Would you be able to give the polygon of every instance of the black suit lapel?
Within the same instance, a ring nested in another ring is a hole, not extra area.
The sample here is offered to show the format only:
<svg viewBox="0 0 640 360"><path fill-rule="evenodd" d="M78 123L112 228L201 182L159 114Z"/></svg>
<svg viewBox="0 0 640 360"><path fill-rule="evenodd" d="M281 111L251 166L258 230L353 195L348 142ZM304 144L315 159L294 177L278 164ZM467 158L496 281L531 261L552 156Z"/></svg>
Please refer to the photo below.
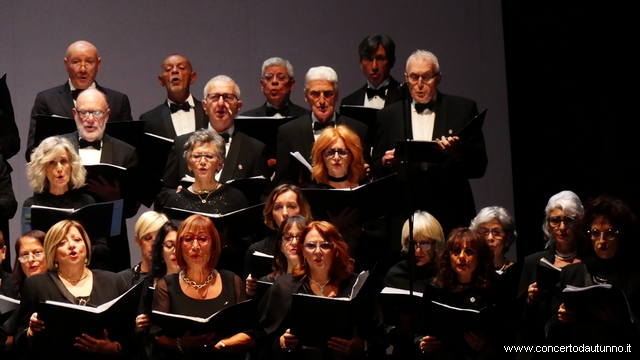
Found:
<svg viewBox="0 0 640 360"><path fill-rule="evenodd" d="M66 117L73 118L73 114L72 110L75 106L68 81L61 89L58 93L58 97L57 98L60 104L64 110Z"/></svg>
<svg viewBox="0 0 640 360"><path fill-rule="evenodd" d="M412 101L408 100L404 101L407 114L404 114L403 108L401 106L398 113L399 119L397 119L400 124L404 123L404 128L400 128L401 133L399 134L401 139L405 140L408 139L413 139L412 124ZM405 119L405 115L409 115L406 117Z"/></svg>
<svg viewBox="0 0 640 360"><path fill-rule="evenodd" d="M109 164L115 164L113 160L114 155L113 153L114 149L114 145L112 139L106 135L104 135L103 138L102 145L100 162L102 163Z"/></svg>
<svg viewBox="0 0 640 360"><path fill-rule="evenodd" d="M315 142L312 126L313 121L310 114L308 120L300 123L300 137L303 143L301 155L307 160L311 160L311 151Z"/></svg>
<svg viewBox="0 0 640 360"><path fill-rule="evenodd" d="M242 144L244 137L242 133L236 131L232 139L228 154L220 177L220 182L224 183L229 180L234 178L233 176L234 172L237 167L242 166L239 162L240 149L242 148Z"/></svg>
<svg viewBox="0 0 640 360"><path fill-rule="evenodd" d="M401 92L399 89L400 83L397 81L392 77L390 77L390 80L385 101L385 103L384 107L385 107L397 101L401 101Z"/></svg>
<svg viewBox="0 0 640 360"><path fill-rule="evenodd" d="M169 139L170 138L175 139L177 136L174 126L172 121L171 112L166 102L165 102L161 108L161 115L164 126Z"/></svg>
<svg viewBox="0 0 640 360"><path fill-rule="evenodd" d="M434 127L433 134L433 138L439 138L442 136L448 136L454 134L449 134L449 130L447 127L447 107L443 106L442 101L443 95L438 92L436 101L436 105L434 110L435 114Z"/></svg>

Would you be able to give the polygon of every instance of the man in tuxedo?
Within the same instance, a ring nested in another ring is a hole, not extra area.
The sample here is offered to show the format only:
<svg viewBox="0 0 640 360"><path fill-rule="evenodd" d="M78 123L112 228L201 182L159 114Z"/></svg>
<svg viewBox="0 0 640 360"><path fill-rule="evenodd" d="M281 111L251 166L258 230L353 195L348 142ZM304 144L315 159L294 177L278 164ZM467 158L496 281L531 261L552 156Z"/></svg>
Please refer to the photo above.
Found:
<svg viewBox="0 0 640 360"><path fill-rule="evenodd" d="M467 139L461 139L454 135L458 132L478 114L476 102L472 100L439 92L437 88L442 78L437 58L431 52L417 49L407 60L405 78L408 83L412 99L395 103L381 110L377 115L377 129L372 162L375 173L382 175L397 171L404 190L406 185L412 202L410 213L417 209L428 211L438 219L446 233L453 228L460 226L467 226L476 213L473 195L468 179L483 177L488 161L482 132L474 135ZM409 138L414 140L435 141L439 149L444 155L444 160L434 163L410 163L403 166L395 155L396 142ZM410 115L410 119L403 119L404 109Z"/></svg>
<svg viewBox="0 0 640 360"><path fill-rule="evenodd" d="M138 161L135 148L128 144L104 133L106 125L110 118L111 109L108 104L106 95L96 89L88 89L81 92L76 101L76 107L72 110L78 131L65 135L74 146L81 158L84 166L102 163L120 166L128 169L137 165ZM129 268L131 264L127 232L125 219L136 215L139 205L134 199L124 199L124 208L120 235L106 239L110 254L92 254L92 263L99 267L116 272ZM98 179L89 179L87 187L91 195L95 198L96 202L105 202L118 200L123 198L120 184L117 180L112 184L100 176Z"/></svg>
<svg viewBox="0 0 640 360"><path fill-rule="evenodd" d="M95 80L100 67L101 61L96 48L90 43L82 40L71 44L67 50L64 60L65 67L70 79L62 85L41 92L37 94L31 113L30 124L27 145L26 157L27 163L30 159L30 154L38 144L35 144L36 122L37 115L55 115L70 118L74 117L72 110L76 104L76 100L80 91L90 88L95 88L99 90L106 96L109 105L111 121L132 120L130 104L127 96L117 91L105 88L97 84Z"/></svg>
<svg viewBox="0 0 640 360"><path fill-rule="evenodd" d="M265 94L266 101L262 106L245 112L241 114L242 116L263 117L269 116L284 117L296 117L304 115L309 111L304 108L294 104L290 101L290 93L295 89L295 81L293 68L289 61L278 57L266 59L262 66L262 74L260 82L262 92Z"/></svg>
<svg viewBox="0 0 640 360"><path fill-rule="evenodd" d="M278 129L277 142L276 172L274 180L274 184L285 182L298 184L300 178L299 167L292 166L291 152L298 152L310 162L313 145L324 128L328 126L347 125L360 136L364 155L367 160L370 151L366 137L368 126L358 121L336 113L335 108L336 101L339 97L338 86L338 78L336 72L330 67L321 66L309 69L305 77L305 86L304 90L305 100L311 108L311 113L300 117L283 125Z"/></svg>
<svg viewBox="0 0 640 360"><path fill-rule="evenodd" d="M234 80L224 75L220 75L211 79L204 88L204 94L205 100L202 100L202 106L209 119L209 127L222 136L226 142L226 160L221 171L216 174L216 180L223 183L229 180L259 176L267 176L268 171L266 151L266 146L261 142L235 129L234 121L242 105L240 89ZM189 133L177 137L167 163L167 167L163 178L165 187L159 195L154 207L158 212L164 205L170 192L175 192L181 181L186 175L193 176L188 167L187 161L184 157L184 145L193 133Z"/></svg>
<svg viewBox="0 0 640 360"><path fill-rule="evenodd" d="M195 99L190 92L190 86L195 82L197 73L193 71L190 61L181 55L175 54L168 57L163 61L158 79L159 84L166 88L167 100L155 108L146 112L140 116L140 120L145 120L145 131L154 134L167 138L174 139L178 136L198 130L207 126L208 120L204 110L199 105L199 100Z"/></svg>
<svg viewBox="0 0 640 360"><path fill-rule="evenodd" d="M388 35L372 35L363 39L358 48L360 63L360 67L367 79L367 83L363 87L348 95L342 100L341 105L356 105L380 109L402 99L401 98L398 88L400 84L394 78L390 76L390 72L395 63L395 43Z"/></svg>

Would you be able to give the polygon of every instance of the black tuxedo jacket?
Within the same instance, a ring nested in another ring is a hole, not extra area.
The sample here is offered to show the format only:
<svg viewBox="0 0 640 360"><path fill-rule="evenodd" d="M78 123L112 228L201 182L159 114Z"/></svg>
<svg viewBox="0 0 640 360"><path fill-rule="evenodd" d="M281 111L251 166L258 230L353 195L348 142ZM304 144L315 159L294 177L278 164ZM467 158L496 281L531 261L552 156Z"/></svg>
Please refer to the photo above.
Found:
<svg viewBox="0 0 640 360"><path fill-rule="evenodd" d="M167 138L175 139L177 136L172 120L171 113L166 101L155 108L144 113L140 116L140 120L145 120L145 132L150 133ZM204 111L200 101L193 97L195 108L191 110L195 111L195 130L206 128L209 121L208 117Z"/></svg>
<svg viewBox="0 0 640 360"><path fill-rule="evenodd" d="M232 179L237 179L258 176L263 176L268 177L267 153L265 144L241 132L236 130L232 138L231 143L220 178L220 182L224 183ZM175 189L179 186L181 179L187 174L193 177L193 173L188 168L187 159L184 158L184 146L193 133L189 133L177 137L174 142L174 146L169 156L163 179L164 183L164 188L158 196L154 209L158 212L163 207L170 193L175 193Z"/></svg>
<svg viewBox="0 0 640 360"><path fill-rule="evenodd" d="M73 118L73 114L74 102L68 82L63 83L65 84L41 92L37 94L34 105L31 112L30 123L27 145L27 150L25 156L28 163L31 151L37 146L34 142L36 126L36 119L37 115L57 115L70 118ZM96 83L96 88L101 91L106 95L110 110L109 121L113 121L132 120L130 103L128 97L124 94L117 91L102 87Z"/></svg>
<svg viewBox="0 0 640 360"><path fill-rule="evenodd" d="M13 218L17 210L18 205L12 187L12 183L9 169L1 154L0 157L0 230L3 233L7 247L6 257L2 265L5 271L10 272L11 268L11 262L9 240L11 238L9 234L9 219Z"/></svg>
<svg viewBox="0 0 640 360"><path fill-rule="evenodd" d="M385 98L385 107L396 102L401 100L401 93L398 88L399 88L400 83L392 77L390 77L387 94ZM366 83L364 86L357 90L355 92L344 97L341 102L341 105L364 105L364 101L366 90L368 85Z"/></svg>
<svg viewBox="0 0 640 360"><path fill-rule="evenodd" d="M267 105L266 101L263 105L257 108L249 110L241 114L242 116L265 117L267 116ZM309 110L294 104L290 100L288 104L289 110L289 116L296 117L302 116L308 113Z"/></svg>
<svg viewBox="0 0 640 360"><path fill-rule="evenodd" d="M15 116L9 90L6 83L6 74L0 78L0 153L4 158L5 162L19 151L20 147L20 141L19 132L15 120ZM10 166L8 171L11 171Z"/></svg>
<svg viewBox="0 0 640 360"><path fill-rule="evenodd" d="M291 157L290 152L294 152L298 151L302 156L310 162L312 149L315 142L312 126L313 121L310 112L279 127L277 138L276 172L274 180L274 184L279 184L283 182L298 183L298 179L297 174L292 174L292 169L297 168L291 166ZM367 127L364 123L348 117L336 113L336 121L337 125L345 125L349 127L360 137L365 161L369 160L370 148L367 139Z"/></svg>
<svg viewBox="0 0 640 360"><path fill-rule="evenodd" d="M484 177L487 164L487 159L484 138L482 134L473 138L466 140L459 152L449 155L446 160L439 164L429 164L428 171L421 171L419 164L413 164L409 173L398 167L399 179L404 184L411 175L410 189L414 210L427 210L439 220L445 229L461 226L467 226L476 213L474 199L468 179ZM382 158L387 150L395 149L397 141L405 140L405 127L408 139L413 139L411 119L403 120L403 102L397 102L377 112L376 137L372 158L374 173L378 176L386 175L392 171L382 167ZM479 113L475 101L460 97L438 93L434 111L436 115L433 132L434 139L455 134ZM407 99L404 103L410 114L411 104Z"/></svg>

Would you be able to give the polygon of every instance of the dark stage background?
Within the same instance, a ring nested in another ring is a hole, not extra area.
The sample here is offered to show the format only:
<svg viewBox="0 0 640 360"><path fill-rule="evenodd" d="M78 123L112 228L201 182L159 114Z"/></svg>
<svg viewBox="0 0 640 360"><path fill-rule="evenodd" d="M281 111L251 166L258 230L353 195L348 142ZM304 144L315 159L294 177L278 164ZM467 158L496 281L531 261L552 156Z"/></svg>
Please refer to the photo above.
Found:
<svg viewBox="0 0 640 360"><path fill-rule="evenodd" d="M14 190L20 204L31 194L24 171L24 153L30 111L37 92L67 82L63 61L67 46L78 39L88 40L98 48L102 63L97 79L101 85L129 94L134 118L165 100L165 91L156 81L161 61L170 54L179 53L190 59L198 77L191 91L200 99L206 81L217 74L226 74L235 79L241 88L245 109L256 107L264 101L259 86L260 66L267 57L280 56L289 59L294 66L298 83L291 100L302 105L303 76L310 66L329 65L338 72L341 95L349 94L365 82L358 63L357 45L366 35L385 32L395 40L397 47L397 63L391 74L401 80L407 56L414 50L420 48L432 51L439 57L443 78L440 89L444 92L476 99L480 109L489 108L485 131L489 161L487 173L483 179L472 181L477 207L500 205L514 211L511 166L511 158L501 3L496 1L443 0L439 1L336 1L310 2L296 1L222 1L112 0L99 2L78 0L37 0L31 1L3 0L0 13L0 72L6 71L22 141L22 152L12 159ZM19 220L17 215L11 222L11 242L19 233ZM139 250L132 250L133 261L139 261ZM135 219L131 219L128 227L133 233ZM538 211L542 210L537 202L530 205ZM129 234L133 248L133 235Z"/></svg>

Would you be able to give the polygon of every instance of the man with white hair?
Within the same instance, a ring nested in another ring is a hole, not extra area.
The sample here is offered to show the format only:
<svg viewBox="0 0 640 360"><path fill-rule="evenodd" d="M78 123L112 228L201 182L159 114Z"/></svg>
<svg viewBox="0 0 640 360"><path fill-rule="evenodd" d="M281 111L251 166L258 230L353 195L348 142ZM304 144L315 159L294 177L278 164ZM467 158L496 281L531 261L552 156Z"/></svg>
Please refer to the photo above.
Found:
<svg viewBox="0 0 640 360"><path fill-rule="evenodd" d="M290 100L290 94L295 88L294 70L290 62L285 59L277 57L266 59L262 66L262 72L260 81L261 89L265 96L266 102L261 106L257 108L249 110L241 114L242 116L263 117L271 116L280 117L288 117L286 116L296 117L304 115L309 111L304 108L294 104Z"/></svg>
<svg viewBox="0 0 640 360"><path fill-rule="evenodd" d="M478 114L476 102L472 100L439 92L437 88L442 78L438 61L433 53L418 49L407 60L405 76L413 99L403 102L397 102L381 110L377 115L377 128L372 159L372 167L378 176L398 171L400 179L404 179L411 186L409 190L414 210L426 210L438 219L447 233L454 227L467 226L475 214L475 206L472 192L468 179L483 177L488 162L482 132L463 142L455 135ZM396 142L406 139L436 141L445 156L445 160L439 163L418 164L422 166L410 166L410 172L404 171L395 155ZM406 124L403 118L403 106L409 111L410 118Z"/></svg>
<svg viewBox="0 0 640 360"><path fill-rule="evenodd" d="M210 80L205 86L202 105L209 118L209 126L226 140L226 159L222 169L216 176L217 181L224 183L229 180L259 176L268 176L268 170L265 144L237 130L234 125L235 119L242 105L240 89L233 79L224 75L218 75ZM193 176L192 172L188 169L187 159L184 158L184 145L193 133L188 133L175 138L173 149L170 154L164 176L164 189L160 194L155 204L155 210L160 211L167 199L169 191L175 192L182 178L186 175Z"/></svg>
<svg viewBox="0 0 640 360"><path fill-rule="evenodd" d="M30 124L27 143L26 159L29 163L30 154L38 144L35 144L36 120L37 115L55 115L70 118L74 117L72 110L75 106L77 97L82 90L93 88L100 90L106 96L110 111L110 121L132 120L130 104L127 95L101 86L96 83L96 77L100 67L101 59L95 46L87 41L80 40L75 42L68 47L64 60L65 68L69 77L68 81L61 85L41 92L37 94L31 113Z"/></svg>
<svg viewBox="0 0 640 360"><path fill-rule="evenodd" d="M310 162L312 147L323 129L328 126L346 125L356 132L360 138L366 159L370 152L366 142L367 126L359 121L338 114L334 108L339 97L338 86L338 76L332 68L324 66L310 68L305 77L305 86L304 90L305 100L311 108L311 113L300 117L283 125L278 129L277 142L276 172L273 184L278 184L283 182L298 183L299 175L292 172L290 152L298 152Z"/></svg>

